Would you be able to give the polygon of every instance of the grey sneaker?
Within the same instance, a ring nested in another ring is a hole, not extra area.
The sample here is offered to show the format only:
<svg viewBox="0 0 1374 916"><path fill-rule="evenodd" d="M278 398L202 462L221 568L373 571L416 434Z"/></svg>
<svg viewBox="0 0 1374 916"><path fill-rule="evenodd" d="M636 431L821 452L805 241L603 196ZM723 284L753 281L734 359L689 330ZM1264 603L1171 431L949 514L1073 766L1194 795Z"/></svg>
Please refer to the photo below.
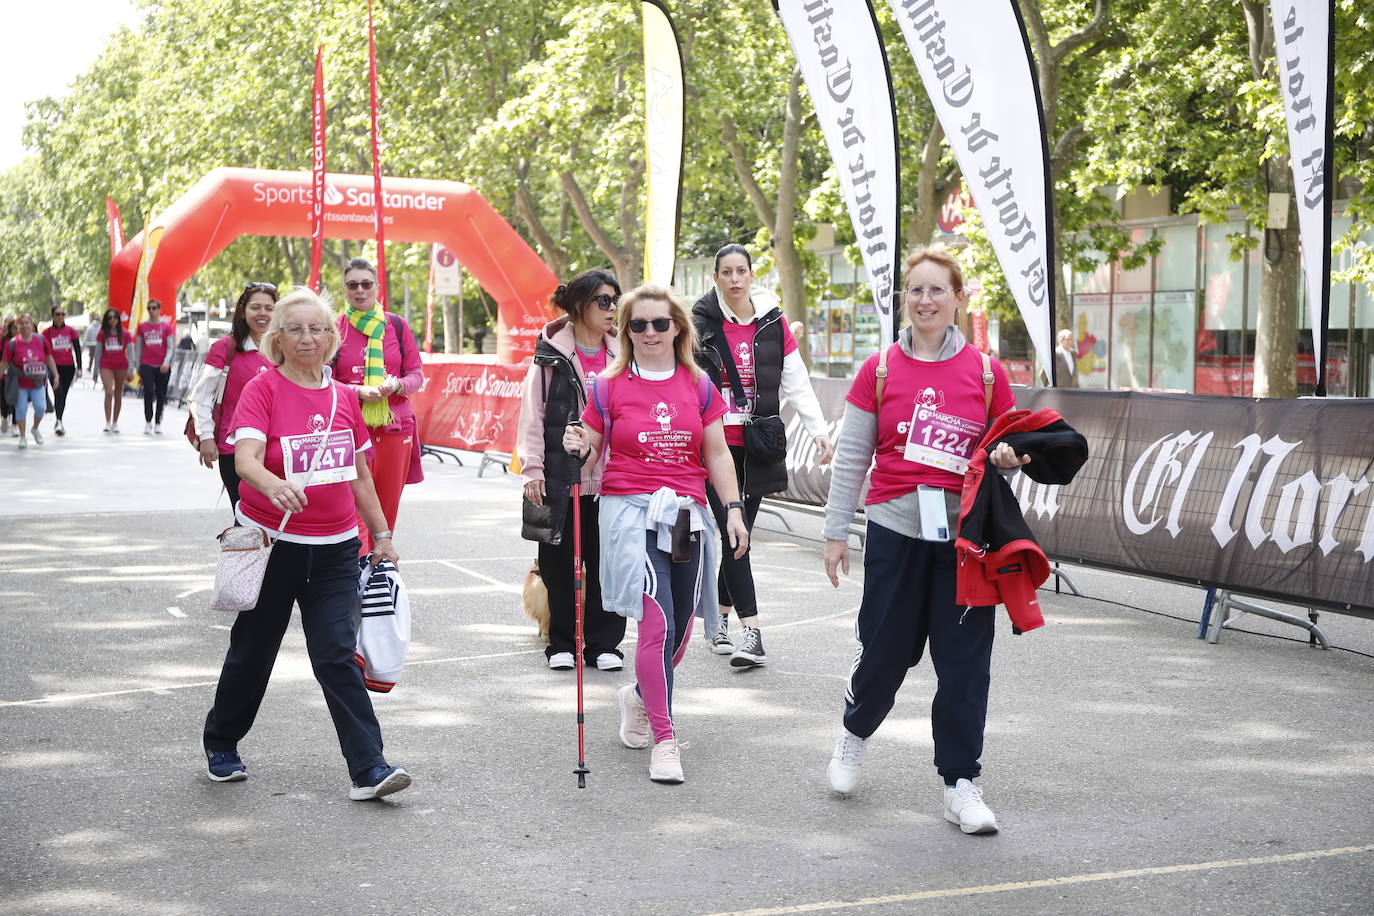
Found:
<svg viewBox="0 0 1374 916"><path fill-rule="evenodd" d="M651 732L647 713L642 699L636 691L635 685L631 684L621 688L618 694L620 713L620 724L619 735L623 745L632 749L641 749L648 746Z"/></svg>
<svg viewBox="0 0 1374 916"><path fill-rule="evenodd" d="M755 627L746 626L744 628L744 635L740 645L731 656L730 663L732 667L745 668L760 666L766 664L766 655L762 644L761 631Z"/></svg>
<svg viewBox="0 0 1374 916"><path fill-rule="evenodd" d="M32 437L35 445L40 446L44 445L44 440L40 430L35 427L32 431Z"/></svg>
<svg viewBox="0 0 1374 916"><path fill-rule="evenodd" d="M650 757L649 774L651 780L659 783L680 784L684 782L685 778L681 764L680 745L677 739L668 739L653 746Z"/></svg>
<svg viewBox="0 0 1374 916"><path fill-rule="evenodd" d="M969 834L996 833L998 829L995 816L988 806L983 802L981 790L968 779L959 778L955 786L944 788L944 815L945 819L960 826L963 832Z"/></svg>
<svg viewBox="0 0 1374 916"><path fill-rule="evenodd" d="M710 646L713 653L719 655L729 655L734 652L735 647L728 633L728 615L720 614L717 633L708 640Z"/></svg>

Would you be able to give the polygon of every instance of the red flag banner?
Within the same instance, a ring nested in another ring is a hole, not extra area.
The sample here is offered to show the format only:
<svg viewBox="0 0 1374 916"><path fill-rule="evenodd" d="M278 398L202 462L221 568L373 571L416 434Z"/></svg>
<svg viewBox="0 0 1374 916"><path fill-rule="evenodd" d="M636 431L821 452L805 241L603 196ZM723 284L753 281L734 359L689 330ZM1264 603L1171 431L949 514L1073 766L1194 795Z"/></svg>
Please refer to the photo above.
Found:
<svg viewBox="0 0 1374 916"><path fill-rule="evenodd" d="M433 330L436 296L435 261L441 246L432 243L429 265L423 348L425 352L433 353Z"/></svg>
<svg viewBox="0 0 1374 916"><path fill-rule="evenodd" d="M374 191L374 228L377 255L378 289L378 301L385 310L388 304L387 287L387 276L385 263L384 216L379 130L379 98L372 0L368 1L369 88L370 92L371 144L373 163Z"/></svg>
<svg viewBox="0 0 1374 916"><path fill-rule="evenodd" d="M117 256L124 246L124 242L121 217L117 204L111 198L106 196L107 221L112 250L112 258Z"/></svg>
<svg viewBox="0 0 1374 916"><path fill-rule="evenodd" d="M311 252L311 263L309 285L317 294L321 288L320 282L324 229L326 146L326 120L324 92L323 48L322 43L318 46L314 77L312 132L313 136Z"/></svg>

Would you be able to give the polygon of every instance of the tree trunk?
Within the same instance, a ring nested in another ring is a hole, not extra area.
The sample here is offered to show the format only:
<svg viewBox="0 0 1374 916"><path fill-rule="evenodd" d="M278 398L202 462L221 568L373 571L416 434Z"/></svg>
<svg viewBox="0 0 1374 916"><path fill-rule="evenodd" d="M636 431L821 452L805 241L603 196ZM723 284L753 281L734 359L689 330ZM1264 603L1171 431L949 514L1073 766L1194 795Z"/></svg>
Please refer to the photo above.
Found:
<svg viewBox="0 0 1374 916"><path fill-rule="evenodd" d="M1262 259L1256 325L1256 346L1254 362L1254 397L1296 398L1296 353L1298 338L1298 310L1300 267L1298 218L1288 158L1284 157L1269 162L1272 191L1289 194L1288 229L1266 231L1264 250L1267 255L1272 255L1276 244L1280 253L1277 262L1271 263L1268 256Z"/></svg>
<svg viewBox="0 0 1374 916"><path fill-rule="evenodd" d="M918 173L913 213L907 225L907 243L909 247L928 245L933 240L938 215L949 192L944 189L950 177L941 180L938 170L943 148L944 132L938 118L932 118L932 124L924 147L921 167ZM959 173L957 169L953 173L956 181Z"/></svg>
<svg viewBox="0 0 1374 916"><path fill-rule="evenodd" d="M776 218L772 231L775 264L780 280L780 291L784 311L789 321L806 321L807 309L804 266L796 243L795 224L798 195L799 152L802 129L802 111L800 90L802 85L800 69L794 69L790 83L784 126L777 198L775 210Z"/></svg>

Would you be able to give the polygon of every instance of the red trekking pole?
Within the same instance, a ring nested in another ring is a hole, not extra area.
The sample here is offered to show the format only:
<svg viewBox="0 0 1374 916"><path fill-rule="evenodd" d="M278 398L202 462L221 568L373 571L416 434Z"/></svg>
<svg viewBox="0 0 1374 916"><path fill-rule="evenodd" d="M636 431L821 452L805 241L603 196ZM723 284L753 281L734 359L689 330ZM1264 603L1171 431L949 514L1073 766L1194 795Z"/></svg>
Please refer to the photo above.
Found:
<svg viewBox="0 0 1374 916"><path fill-rule="evenodd" d="M577 697L578 763L574 771L577 776L578 788L586 788L586 776L590 771L585 762L585 734L583 679L583 656L585 597L584 569L580 530L581 512L580 503L583 460L581 456L569 454L569 462L573 475L571 494L572 506L573 548L574 554L573 565L575 608L575 654ZM581 426L581 420L573 420L572 425Z"/></svg>

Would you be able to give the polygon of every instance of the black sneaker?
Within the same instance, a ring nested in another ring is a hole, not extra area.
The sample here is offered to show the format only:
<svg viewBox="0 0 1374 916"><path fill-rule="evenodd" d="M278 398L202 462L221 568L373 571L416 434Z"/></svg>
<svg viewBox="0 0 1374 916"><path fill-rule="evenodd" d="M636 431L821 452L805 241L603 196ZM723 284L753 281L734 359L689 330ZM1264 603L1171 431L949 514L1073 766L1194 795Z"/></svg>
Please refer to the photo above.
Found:
<svg viewBox="0 0 1374 916"><path fill-rule="evenodd" d="M212 752L202 746L207 759L207 774L212 780L220 782L239 781L246 780L247 776L245 765L236 751L222 751Z"/></svg>
<svg viewBox="0 0 1374 916"><path fill-rule="evenodd" d="M351 800L371 800L401 791L411 785L412 779L406 770L400 767L381 765L371 768L363 778L361 783L355 782L350 790L349 796Z"/></svg>
<svg viewBox="0 0 1374 916"><path fill-rule="evenodd" d="M732 667L745 668L764 665L766 661L766 656L762 643L761 632L758 628L745 626L743 637L739 646L731 656L730 663Z"/></svg>

